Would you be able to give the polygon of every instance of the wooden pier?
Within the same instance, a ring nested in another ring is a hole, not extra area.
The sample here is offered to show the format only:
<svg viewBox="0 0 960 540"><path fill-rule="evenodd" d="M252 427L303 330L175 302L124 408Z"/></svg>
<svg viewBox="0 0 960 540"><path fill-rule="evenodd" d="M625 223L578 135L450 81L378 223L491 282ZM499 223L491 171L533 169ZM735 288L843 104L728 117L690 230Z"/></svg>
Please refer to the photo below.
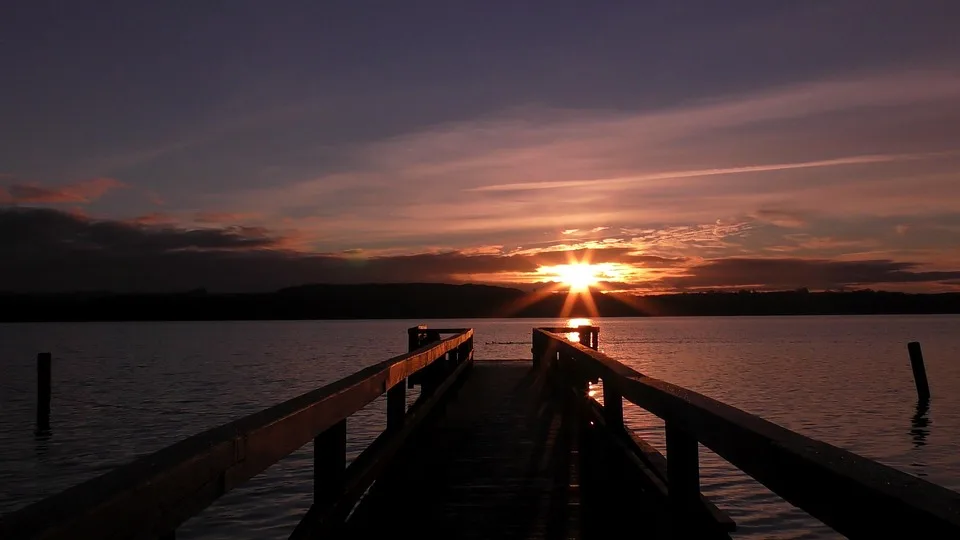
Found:
<svg viewBox="0 0 960 540"><path fill-rule="evenodd" d="M960 494L786 429L686 389L641 374L598 351L599 327L533 329L531 359L482 361L473 358L473 330L416 328L409 330L409 351L328 385L245 418L192 437L108 473L0 518L0 539L81 539L176 538L176 528L226 493L308 443L314 446L314 502L290 538L374 538L412 535L429 538L613 538L625 535L654 538L727 538L735 529L735 523L700 493L698 456L701 443L799 508L850 538L960 538ZM346 425L351 415L386 393L387 429L348 466L346 455ZM624 399L666 420L666 457L626 428L623 419ZM602 382L602 405L588 394L589 383ZM406 389L419 384L420 396L407 408ZM579 340L566 339L574 331Z"/></svg>

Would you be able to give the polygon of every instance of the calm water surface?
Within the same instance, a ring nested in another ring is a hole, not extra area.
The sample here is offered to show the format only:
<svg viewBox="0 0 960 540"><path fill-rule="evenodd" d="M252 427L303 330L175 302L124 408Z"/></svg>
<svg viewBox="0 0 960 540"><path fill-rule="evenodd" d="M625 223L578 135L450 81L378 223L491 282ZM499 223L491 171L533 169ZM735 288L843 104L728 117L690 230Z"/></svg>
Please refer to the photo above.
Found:
<svg viewBox="0 0 960 540"><path fill-rule="evenodd" d="M531 327L562 324L562 320L480 320L456 321L352 321L27 324L0 325L0 512L7 512L102 473L130 459L289 398L405 351L406 328L415 324L475 327L477 358L529 358ZM956 490L960 490L960 316L875 316L849 317L599 319L602 350L646 374L686 386L780 424ZM310 504L312 489L311 449L309 445L225 497L179 530L177 538L286 538ZM703 491L739 523L738 538L832 538L836 535L703 448L701 454ZM42 350L54 353L53 435L48 440L33 437L35 355ZM348 421L349 452L355 457L385 426L385 402L379 400ZM912 340L922 341L933 398L929 411L919 415L905 343ZM628 404L625 410L629 425L664 450L662 422Z"/></svg>

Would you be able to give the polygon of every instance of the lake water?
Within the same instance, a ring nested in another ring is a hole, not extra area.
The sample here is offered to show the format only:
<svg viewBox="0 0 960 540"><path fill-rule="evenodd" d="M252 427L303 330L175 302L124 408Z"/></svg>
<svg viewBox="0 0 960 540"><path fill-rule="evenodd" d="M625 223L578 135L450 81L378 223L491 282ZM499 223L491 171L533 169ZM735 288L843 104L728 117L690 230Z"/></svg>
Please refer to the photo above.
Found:
<svg viewBox="0 0 960 540"><path fill-rule="evenodd" d="M0 324L0 513L11 511L189 436L292 397L405 351L407 328L419 323L474 328L477 358L529 358L531 327L564 324L563 320L485 319L456 321L343 321ZM861 317L702 318L599 319L601 350L646 374L685 386L800 432L960 491L960 316L871 316ZM178 530L178 538L286 538L310 504L312 493L311 449L309 445L223 498ZM837 536L706 450L701 448L702 490L739 523L737 538L833 538ZM42 350L54 353L52 435L48 440L34 438L35 355ZM349 452L354 456L385 426L385 402L379 400L348 421ZM906 342L922 341L933 398L928 412L918 416ZM664 450L662 422L629 405L624 410L629 425Z"/></svg>

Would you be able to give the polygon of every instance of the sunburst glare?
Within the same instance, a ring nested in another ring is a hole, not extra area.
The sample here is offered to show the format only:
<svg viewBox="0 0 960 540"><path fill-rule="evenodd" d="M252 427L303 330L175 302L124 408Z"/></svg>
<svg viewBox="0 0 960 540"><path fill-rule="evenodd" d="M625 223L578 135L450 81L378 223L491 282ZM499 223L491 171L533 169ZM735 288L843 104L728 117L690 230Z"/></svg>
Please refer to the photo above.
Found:
<svg viewBox="0 0 960 540"><path fill-rule="evenodd" d="M581 260L577 260L571 253L566 264L539 267L537 271L546 281L555 283L559 287L564 287L568 289L568 293L560 312L559 317L566 317L573 313L578 300L582 302L589 316L598 316L596 304L592 296L592 290L599 289L606 289L605 282L623 280L624 274L620 264L614 263L590 263L589 254Z"/></svg>

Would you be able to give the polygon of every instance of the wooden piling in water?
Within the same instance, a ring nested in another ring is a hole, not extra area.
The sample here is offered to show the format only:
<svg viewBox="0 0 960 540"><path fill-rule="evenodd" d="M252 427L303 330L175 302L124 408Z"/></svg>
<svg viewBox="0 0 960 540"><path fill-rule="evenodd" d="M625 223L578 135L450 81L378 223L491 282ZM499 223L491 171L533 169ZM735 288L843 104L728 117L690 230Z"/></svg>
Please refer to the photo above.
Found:
<svg viewBox="0 0 960 540"><path fill-rule="evenodd" d="M930 393L924 363L921 346L919 342L908 342L908 350L918 395L919 401L926 401L930 399Z"/></svg>
<svg viewBox="0 0 960 540"><path fill-rule="evenodd" d="M37 356L37 396L36 429L37 433L44 433L50 431L50 412L52 368L51 353L39 353Z"/></svg>

